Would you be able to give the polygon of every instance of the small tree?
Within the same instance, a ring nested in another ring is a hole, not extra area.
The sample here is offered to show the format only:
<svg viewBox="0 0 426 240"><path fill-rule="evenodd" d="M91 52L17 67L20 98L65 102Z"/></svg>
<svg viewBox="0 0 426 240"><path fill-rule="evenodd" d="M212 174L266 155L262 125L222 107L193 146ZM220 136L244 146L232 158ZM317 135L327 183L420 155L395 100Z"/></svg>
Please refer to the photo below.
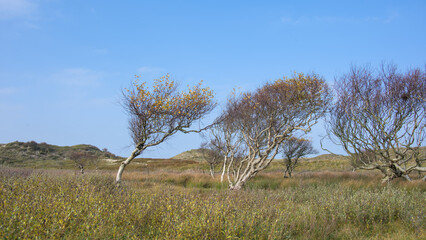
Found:
<svg viewBox="0 0 426 240"><path fill-rule="evenodd" d="M350 156L353 167L357 169L380 170L383 175L383 182L388 182L395 178L402 177L410 180L409 174L414 171L426 172L426 168L421 165L426 160L420 151L425 135L426 113L426 71L416 68L403 73L398 71L396 67L392 65L383 66L380 70L373 69L369 67L352 67L349 73L336 80L335 87L337 98L327 121L327 125L329 129L329 136L335 143L340 144Z"/></svg>
<svg viewBox="0 0 426 240"><path fill-rule="evenodd" d="M222 160L223 162L223 156L221 155L221 151L213 144L211 143L205 142L201 144L201 149L203 157L204 160L209 164L210 172L211 177L214 178L215 168Z"/></svg>
<svg viewBox="0 0 426 240"><path fill-rule="evenodd" d="M279 148L283 142L298 132L308 133L320 117L324 115L331 100L330 93L327 85L323 79L314 74L310 75L305 75L301 73L295 75L291 78L280 79L274 82L266 84L254 92L247 92L231 100L226 109L224 115L228 123L232 123L232 130L237 132L244 146L243 147L246 151L242 158L238 161L235 172L230 183L230 188L236 190L241 189L246 182L258 174L258 172L268 167L272 161L279 152Z"/></svg>
<svg viewBox="0 0 426 240"><path fill-rule="evenodd" d="M291 137L286 141L282 144L282 149L281 149L284 159L283 158L283 163L285 167L284 174L284 178L287 178L287 172L289 176L290 177L292 176L291 175L296 166L297 166L299 159L307 155L314 154L318 153L317 152L313 147L311 141L306 139L300 138Z"/></svg>
<svg viewBox="0 0 426 240"><path fill-rule="evenodd" d="M135 147L130 156L122 162L117 173L116 180L117 184L120 184L125 167L136 157L149 147L155 146L165 141L178 132L188 133L191 132L198 132L202 130L189 130L192 124L213 110L215 104L213 101L213 94L210 89L201 87L201 82L185 91L179 92L177 89L177 85L174 81L170 80L170 76L167 75L155 80L150 90L145 82L140 82L138 75L131 87L123 91L123 106L129 116L129 128Z"/></svg>
<svg viewBox="0 0 426 240"><path fill-rule="evenodd" d="M89 152L81 151L77 151L79 152L72 152L69 157L74 163L76 167L80 169L80 173L83 174L84 174L84 168L88 165L93 164L97 166L99 159L99 157Z"/></svg>

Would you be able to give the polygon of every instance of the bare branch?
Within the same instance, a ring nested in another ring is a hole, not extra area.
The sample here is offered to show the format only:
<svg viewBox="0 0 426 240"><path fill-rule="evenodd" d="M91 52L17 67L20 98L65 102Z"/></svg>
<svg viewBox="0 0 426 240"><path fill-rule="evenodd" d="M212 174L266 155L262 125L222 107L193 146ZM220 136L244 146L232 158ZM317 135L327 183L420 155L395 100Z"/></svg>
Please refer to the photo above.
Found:
<svg viewBox="0 0 426 240"><path fill-rule="evenodd" d="M337 98L327 120L329 132L329 138L343 146L344 150L351 156L352 165L357 168L368 169L377 169L381 170L387 182L398 177L403 177L407 179L409 174L420 166L422 157L420 151L425 135L426 109L426 71L419 69L413 69L406 72L398 72L395 65L383 65L378 72L370 67L352 67L348 73L336 80L335 87Z"/></svg>

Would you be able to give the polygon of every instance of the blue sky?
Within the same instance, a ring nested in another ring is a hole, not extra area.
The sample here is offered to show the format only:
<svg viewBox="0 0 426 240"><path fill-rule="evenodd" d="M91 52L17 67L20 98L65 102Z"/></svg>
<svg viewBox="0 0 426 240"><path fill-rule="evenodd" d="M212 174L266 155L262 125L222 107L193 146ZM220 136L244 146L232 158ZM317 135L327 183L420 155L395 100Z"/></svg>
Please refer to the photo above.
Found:
<svg viewBox="0 0 426 240"><path fill-rule="evenodd" d="M315 72L321 75L331 84L336 77L346 72L352 64L368 64L377 65L384 61L393 62L403 69L411 67L423 67L426 63L426 1L181 1L130 1L0 0L0 143L32 140L58 145L71 145L85 143L108 149L117 155L126 156L133 150L127 127L127 117L119 104L121 89L129 85L135 74L141 74L143 79L148 81L169 72L181 85L194 84L201 80L215 91L218 102L222 103L233 87L251 90L270 80L291 75L293 71L304 72ZM144 153L145 157L171 157L183 151L200 147L200 136L179 134L165 143ZM315 147L319 149L320 136L325 134L324 128L320 123L310 135ZM328 145L334 152L342 152L337 146ZM204 121L213 119L214 114Z"/></svg>

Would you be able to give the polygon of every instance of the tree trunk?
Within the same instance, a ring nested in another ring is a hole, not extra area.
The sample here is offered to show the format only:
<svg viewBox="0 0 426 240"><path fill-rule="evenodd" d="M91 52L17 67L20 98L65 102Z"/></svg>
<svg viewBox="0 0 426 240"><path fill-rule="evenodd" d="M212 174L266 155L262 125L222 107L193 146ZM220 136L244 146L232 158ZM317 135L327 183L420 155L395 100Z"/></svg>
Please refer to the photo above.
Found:
<svg viewBox="0 0 426 240"><path fill-rule="evenodd" d="M390 183L390 182L393 178L390 176L386 175L382 178L381 182L384 183Z"/></svg>
<svg viewBox="0 0 426 240"><path fill-rule="evenodd" d="M244 185L244 182L242 181L238 181L236 184L230 187L230 190L241 190Z"/></svg>
<svg viewBox="0 0 426 240"><path fill-rule="evenodd" d="M213 179L214 177L214 166L212 165L210 165L210 174Z"/></svg>
<svg viewBox="0 0 426 240"><path fill-rule="evenodd" d="M118 186L120 186L122 179L122 175L125 168L133 159L141 153L141 150L137 148L136 148L126 160L122 162L117 173L116 180L117 187Z"/></svg>
<svg viewBox="0 0 426 240"><path fill-rule="evenodd" d="M78 165L78 166L80 170L80 173L83 174L84 174L84 166L81 164Z"/></svg>
<svg viewBox="0 0 426 240"><path fill-rule="evenodd" d="M291 176L291 170L292 160L293 159L289 158L285 160L287 161L285 165L286 168L284 174L284 178L288 178L287 175L288 172L290 178Z"/></svg>
<svg viewBox="0 0 426 240"><path fill-rule="evenodd" d="M223 183L223 181L226 169L227 158L225 155L224 162L222 169L221 179L221 183Z"/></svg>
<svg viewBox="0 0 426 240"><path fill-rule="evenodd" d="M402 175L404 178L410 182L413 180L408 176L410 175L407 174Z"/></svg>
<svg viewBox="0 0 426 240"><path fill-rule="evenodd" d="M386 174L384 176L382 180L382 183L389 183L394 179L400 177L397 174L392 171L393 170L389 168L385 170Z"/></svg>
<svg viewBox="0 0 426 240"><path fill-rule="evenodd" d="M288 178L287 173L289 171L285 170L283 176L283 178Z"/></svg>
<svg viewBox="0 0 426 240"><path fill-rule="evenodd" d="M238 190L242 189L247 181L254 177L257 173L250 170L249 172L245 173L243 174L245 175L240 176L233 186L230 187L230 190Z"/></svg>

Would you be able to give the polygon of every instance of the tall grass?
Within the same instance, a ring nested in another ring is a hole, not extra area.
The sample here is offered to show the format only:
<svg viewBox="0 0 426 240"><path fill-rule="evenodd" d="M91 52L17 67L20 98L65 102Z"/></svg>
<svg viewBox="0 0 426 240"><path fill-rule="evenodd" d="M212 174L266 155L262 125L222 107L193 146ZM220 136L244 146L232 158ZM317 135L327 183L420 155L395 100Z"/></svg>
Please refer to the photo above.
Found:
<svg viewBox="0 0 426 240"><path fill-rule="evenodd" d="M117 189L110 174L95 174L77 175L58 172L35 172L0 169L0 238L9 239L59 239L257 239L422 239L426 238L426 224L425 217L426 193L423 183L384 185L377 184L364 187L364 181L371 180L368 175L365 180L338 175L323 179L319 176L302 176L290 180L291 184L283 184L284 180L266 174L258 178L243 191L232 192L220 187L218 181L197 173L175 174L159 173L148 176L128 176L127 186ZM264 187L267 181L278 183L278 187Z"/></svg>

